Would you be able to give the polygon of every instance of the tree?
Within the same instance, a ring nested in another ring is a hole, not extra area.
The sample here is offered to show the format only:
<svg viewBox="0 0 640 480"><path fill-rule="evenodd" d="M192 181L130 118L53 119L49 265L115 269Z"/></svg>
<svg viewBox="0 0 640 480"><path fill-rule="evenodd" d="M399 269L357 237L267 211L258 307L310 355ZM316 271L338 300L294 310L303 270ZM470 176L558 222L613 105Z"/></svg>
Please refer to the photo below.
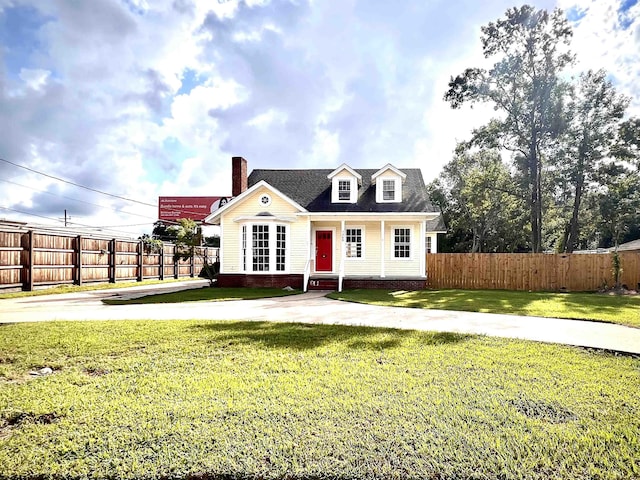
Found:
<svg viewBox="0 0 640 480"><path fill-rule="evenodd" d="M449 229L447 237L456 239L449 247L452 251L491 252L517 251L526 247L526 237L521 233L526 231L524 218L525 208L521 193L500 157L499 152L492 150L468 151L468 145L460 144L456 151L456 155L444 168L439 178L429 186L431 198L439 204Z"/></svg>
<svg viewBox="0 0 640 480"><path fill-rule="evenodd" d="M602 178L601 182L604 186L599 194L599 207L601 219L601 228L604 234L613 244L616 249L632 224L637 223L640 219L640 172L627 166L615 162L611 162L602 168L600 174Z"/></svg>
<svg viewBox="0 0 640 480"><path fill-rule="evenodd" d="M634 164L637 169L640 170L640 118L630 118L620 124L618 132L617 142L614 148L613 154L617 159Z"/></svg>
<svg viewBox="0 0 640 480"><path fill-rule="evenodd" d="M449 88L444 97L455 109L466 103L489 102L501 113L501 117L493 120L484 128L477 131L474 138L477 143L484 142L518 153L523 161L516 164L520 169L528 191L527 198L531 231L531 250L539 253L542 249L542 169L545 146L562 131L562 109L563 89L567 88L558 78L559 72L574 60L568 49L572 31L562 12L556 9L551 13L527 5L507 10L506 17L482 27L482 47L485 58L499 58L491 69L469 68L449 82Z"/></svg>
<svg viewBox="0 0 640 480"><path fill-rule="evenodd" d="M169 235L175 235L175 242L176 248L174 258L177 259L188 260L198 256L203 259L203 269L202 274L210 281L210 286L214 285L216 276L218 272L218 265L215 263L209 263L209 259L204 258L200 252L199 248L202 243L202 234L201 229L192 219L180 219L178 224L168 227Z"/></svg>
<svg viewBox="0 0 640 480"><path fill-rule="evenodd" d="M561 245L564 252L571 253L578 244L580 233L580 222L581 208L584 192L591 186L595 186L597 172L602 160L611 156L616 143L616 134L629 101L626 97L617 94L611 82L607 80L605 71L601 70L594 72L590 70L580 76L576 87L570 90L570 101L567 106L567 128L559 143L558 168L566 186L572 195L571 216L567 223Z"/></svg>
<svg viewBox="0 0 640 480"><path fill-rule="evenodd" d="M175 242L176 236L174 230L171 230L171 226L161 221L157 221L153 223L152 238L160 240L164 242Z"/></svg>

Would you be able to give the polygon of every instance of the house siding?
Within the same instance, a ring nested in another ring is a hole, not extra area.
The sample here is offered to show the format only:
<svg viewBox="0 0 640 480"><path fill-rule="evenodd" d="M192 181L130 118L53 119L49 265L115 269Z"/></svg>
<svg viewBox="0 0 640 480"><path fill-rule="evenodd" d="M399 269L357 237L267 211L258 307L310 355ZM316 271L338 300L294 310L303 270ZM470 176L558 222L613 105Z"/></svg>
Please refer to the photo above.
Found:
<svg viewBox="0 0 640 480"><path fill-rule="evenodd" d="M255 192L247 197L238 205L230 209L221 216L221 228L224 233L224 253L221 264L221 272L227 274L242 273L241 250L241 232L242 224L233 220L239 217L252 216L265 212L275 216L285 216L293 218L298 211L295 207L266 188L258 188ZM306 218L300 218L292 223L287 223L289 230L287 241L287 247L289 258L289 273L303 273L306 260L306 256L308 249L308 231ZM266 193L271 196L271 204L267 206L259 204L259 198Z"/></svg>
<svg viewBox="0 0 640 480"><path fill-rule="evenodd" d="M420 271L420 266L419 255L425 255L420 246L420 226L418 222L385 222L385 248L383 253L385 260L385 276L421 276L425 275L425 271ZM411 228L410 258L402 258L398 259L393 256L394 244L394 228Z"/></svg>
<svg viewBox="0 0 640 480"><path fill-rule="evenodd" d="M359 259L353 258L345 258L345 266L344 270L345 276L353 275L355 276L378 275L382 273L381 259L384 255L385 269L385 276L421 277L425 275L424 268L421 269L420 255L424 255L420 238L421 229L420 223L413 220L408 220L404 222L385 222L385 240L384 251L381 250L380 221L372 221L347 220L345 224L345 228L359 227L364 228L364 241L363 258ZM312 252L315 252L315 230L331 229L334 231L333 272L338 273L342 256L342 221L313 221ZM411 228L411 257L407 259L397 259L393 257L393 230L397 227Z"/></svg>
<svg viewBox="0 0 640 480"><path fill-rule="evenodd" d="M360 227L364 229L364 239L363 258L345 258L345 275L379 275L381 271L381 265L380 222L361 222L355 221L353 222L346 222L346 228L356 227Z"/></svg>

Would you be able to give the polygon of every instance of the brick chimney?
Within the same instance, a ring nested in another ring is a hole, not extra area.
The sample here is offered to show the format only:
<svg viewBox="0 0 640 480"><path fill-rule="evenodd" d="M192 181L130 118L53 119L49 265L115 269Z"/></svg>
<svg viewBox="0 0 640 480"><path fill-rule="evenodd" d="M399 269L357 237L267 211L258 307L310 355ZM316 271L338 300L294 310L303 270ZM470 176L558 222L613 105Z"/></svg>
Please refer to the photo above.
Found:
<svg viewBox="0 0 640 480"><path fill-rule="evenodd" d="M242 157L232 157L232 196L235 197L247 190L247 161Z"/></svg>

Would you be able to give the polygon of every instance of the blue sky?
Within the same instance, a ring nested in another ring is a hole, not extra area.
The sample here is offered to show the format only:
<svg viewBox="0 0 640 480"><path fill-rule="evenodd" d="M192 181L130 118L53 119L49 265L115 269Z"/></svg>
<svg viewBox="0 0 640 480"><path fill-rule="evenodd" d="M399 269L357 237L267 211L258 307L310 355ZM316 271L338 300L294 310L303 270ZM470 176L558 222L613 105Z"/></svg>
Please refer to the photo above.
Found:
<svg viewBox="0 0 640 480"><path fill-rule="evenodd" d="M502 16L512 1L376 0L262 0L258 1L126 0L0 0L0 158L99 190L154 205L159 195L229 195L231 188L230 172L231 156L245 156L251 168L333 168L344 162L354 167L375 168L390 162L399 167L421 167L427 182L433 179L450 159L456 143L493 115L490 108L452 110L442 99L450 76L482 63L479 27ZM640 115L640 5L637 0L560 1L532 1L538 8L562 8L574 26L573 51L579 56L575 71L605 67L621 92L633 97L630 114ZM87 225L107 226L136 234L150 231L156 212L152 207L91 192L0 162L0 206L42 216L35 218L0 208L0 217L48 224L47 218L58 219L66 208L73 221Z"/></svg>

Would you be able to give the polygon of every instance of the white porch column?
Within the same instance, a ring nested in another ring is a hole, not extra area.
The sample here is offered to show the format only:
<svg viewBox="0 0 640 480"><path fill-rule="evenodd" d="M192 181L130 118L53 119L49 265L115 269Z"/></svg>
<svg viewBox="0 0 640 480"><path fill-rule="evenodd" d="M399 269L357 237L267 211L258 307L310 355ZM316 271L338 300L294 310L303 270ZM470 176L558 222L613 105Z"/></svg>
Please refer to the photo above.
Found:
<svg viewBox="0 0 640 480"><path fill-rule="evenodd" d="M383 278L385 277L385 221L381 220L380 228L381 228L380 236L381 240L381 251L380 266L381 268L380 273L380 277Z"/></svg>
<svg viewBox="0 0 640 480"><path fill-rule="evenodd" d="M341 254L340 256L341 260L341 264L343 264L346 257L346 221L342 219L341 224Z"/></svg>
<svg viewBox="0 0 640 480"><path fill-rule="evenodd" d="M426 221L421 221L420 224L420 263L419 261L420 267L420 277L426 277Z"/></svg>
<svg viewBox="0 0 640 480"><path fill-rule="evenodd" d="M437 233L431 236L432 240L432 245L431 252L434 253L438 253L438 237Z"/></svg>
<svg viewBox="0 0 640 480"><path fill-rule="evenodd" d="M222 219L220 222L220 228L219 232L220 232L218 252L219 264L219 273L223 274L227 273L224 267L223 255L225 250ZM175 258L174 261L175 263Z"/></svg>

